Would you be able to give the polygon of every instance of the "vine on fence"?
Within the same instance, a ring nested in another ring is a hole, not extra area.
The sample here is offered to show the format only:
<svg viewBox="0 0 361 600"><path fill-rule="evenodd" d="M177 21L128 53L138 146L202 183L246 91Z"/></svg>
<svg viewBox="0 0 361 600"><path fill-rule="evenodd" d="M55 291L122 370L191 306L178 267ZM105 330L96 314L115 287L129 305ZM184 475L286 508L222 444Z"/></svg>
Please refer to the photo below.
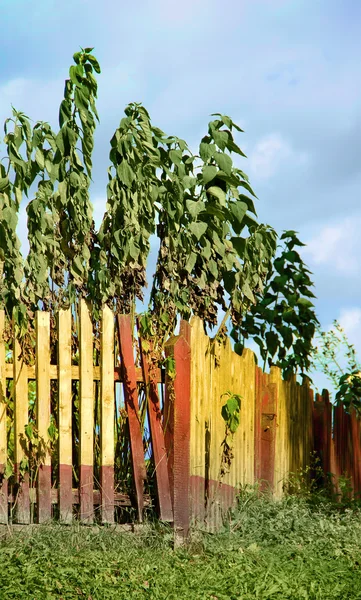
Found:
<svg viewBox="0 0 361 600"><path fill-rule="evenodd" d="M222 417L225 422L225 436L221 444L222 448L221 466L220 467L219 481L229 472L234 455L233 454L233 438L240 424L241 396L228 391L222 395L222 398L226 396L227 400L222 407L221 412Z"/></svg>

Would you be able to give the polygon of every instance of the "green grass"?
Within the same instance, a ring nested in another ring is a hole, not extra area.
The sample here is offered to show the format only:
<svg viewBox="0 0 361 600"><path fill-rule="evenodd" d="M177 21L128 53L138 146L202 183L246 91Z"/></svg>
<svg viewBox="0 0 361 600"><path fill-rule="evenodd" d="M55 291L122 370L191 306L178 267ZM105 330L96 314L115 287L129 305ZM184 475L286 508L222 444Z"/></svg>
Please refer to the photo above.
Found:
<svg viewBox="0 0 361 600"><path fill-rule="evenodd" d="M68 528L55 525L16 533L3 538L0 545L0 599L100 599L197 599L227 600L260 598L265 599L361 599L361 512L357 509L337 509L325 503L312 506L303 499L288 498L279 503L259 498L254 493L244 493L240 499L239 506L219 534L193 532L189 546L172 550L172 533L168 529L151 525L136 534L114 532L110 529L95 529L76 526Z"/></svg>

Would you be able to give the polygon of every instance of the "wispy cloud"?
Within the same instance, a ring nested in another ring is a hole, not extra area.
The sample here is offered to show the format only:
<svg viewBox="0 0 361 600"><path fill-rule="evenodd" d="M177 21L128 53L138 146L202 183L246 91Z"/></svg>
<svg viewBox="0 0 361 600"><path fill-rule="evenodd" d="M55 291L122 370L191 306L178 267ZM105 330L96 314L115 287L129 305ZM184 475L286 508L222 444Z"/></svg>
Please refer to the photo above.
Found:
<svg viewBox="0 0 361 600"><path fill-rule="evenodd" d="M342 309L339 315L338 320L341 326L344 330L350 342L355 345L355 347L358 353L360 362L361 362L361 307L350 307L352 308Z"/></svg>
<svg viewBox="0 0 361 600"><path fill-rule="evenodd" d="M304 253L309 256L312 262L316 265L324 265L344 275L353 275L359 272L361 269L359 257L361 254L361 242L359 233L361 225L361 217L355 217L353 218L349 217L335 224L326 225L308 241Z"/></svg>
<svg viewBox="0 0 361 600"><path fill-rule="evenodd" d="M307 153L296 153L293 149L288 141L284 139L280 133L274 133L266 136L259 140L249 155L249 167L250 173L258 179L268 179L274 176L283 166L284 169L284 163L289 163L302 165L307 162Z"/></svg>

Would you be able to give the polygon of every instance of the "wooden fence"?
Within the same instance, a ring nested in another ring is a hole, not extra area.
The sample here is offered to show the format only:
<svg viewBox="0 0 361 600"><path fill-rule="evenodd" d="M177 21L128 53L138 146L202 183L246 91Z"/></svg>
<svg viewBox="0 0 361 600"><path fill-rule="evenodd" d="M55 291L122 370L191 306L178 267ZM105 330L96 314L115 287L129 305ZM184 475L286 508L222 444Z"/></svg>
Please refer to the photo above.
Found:
<svg viewBox="0 0 361 600"><path fill-rule="evenodd" d="M116 321L110 309L103 309L100 321L100 336L94 335L94 328L86 303L81 301L77 315L60 310L55 329L47 312L36 313L35 365L29 366L22 360L17 340L4 341L5 317L0 310L0 522L41 523L55 517L68 524L75 516L85 523L96 521L107 523L126 519L142 521L145 510L155 510L161 520L173 523L176 529L186 535L191 522L201 522L213 527L217 525L234 502L240 486L256 484L280 498L291 473L309 469L311 453L316 451L325 473L334 473L333 482L336 491L340 488L341 475L349 476L355 494L361 491L361 459L360 424L355 414L348 415L341 407L332 408L326 391L315 399L307 382L300 386L294 378L284 381L278 368L265 375L256 365L254 353L246 349L241 357L234 353L228 340L223 343L215 342L205 335L202 322L194 317L190 324L182 322L179 336L169 339L165 353L174 359L175 377L149 367L141 341L134 337L134 328L129 316L119 316ZM236 432L228 437L221 411L227 394L241 396L240 423Z"/></svg>

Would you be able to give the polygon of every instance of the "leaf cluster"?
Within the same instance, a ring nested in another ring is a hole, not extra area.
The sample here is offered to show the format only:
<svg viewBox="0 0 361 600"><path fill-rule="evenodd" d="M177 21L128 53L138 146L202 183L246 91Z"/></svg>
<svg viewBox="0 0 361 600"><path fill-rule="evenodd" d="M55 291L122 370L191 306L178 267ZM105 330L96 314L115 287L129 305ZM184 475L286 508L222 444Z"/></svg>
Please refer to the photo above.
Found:
<svg viewBox="0 0 361 600"><path fill-rule="evenodd" d="M292 373L299 371L303 373L307 372L311 366L312 342L318 321L315 312L312 300L314 296L312 289L313 284L310 278L310 273L296 248L304 245L298 238L295 231L285 231L281 237L282 245L279 253L274 260L268 273L263 292L256 295L256 301L250 308L239 323L235 324L231 334L235 342L235 350L241 353L247 339L252 339L258 344L264 364L269 366L276 365L281 368L286 379Z"/></svg>

